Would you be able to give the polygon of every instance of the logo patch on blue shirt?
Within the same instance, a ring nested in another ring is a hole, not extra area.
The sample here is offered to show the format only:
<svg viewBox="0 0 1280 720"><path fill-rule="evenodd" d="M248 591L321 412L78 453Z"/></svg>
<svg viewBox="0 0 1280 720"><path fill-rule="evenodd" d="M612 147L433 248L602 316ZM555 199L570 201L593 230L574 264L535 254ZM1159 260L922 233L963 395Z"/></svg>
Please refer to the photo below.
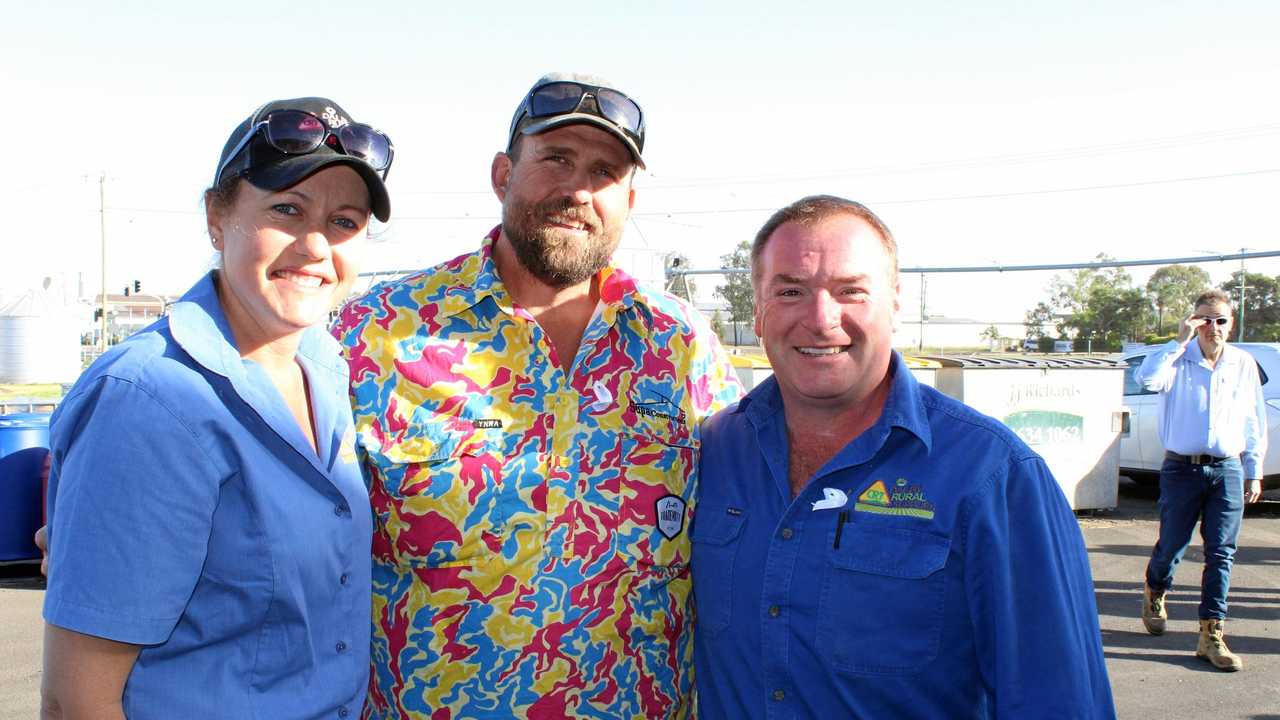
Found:
<svg viewBox="0 0 1280 720"><path fill-rule="evenodd" d="M888 489L884 481L877 479L858 496L854 510L870 513L913 517L931 520L934 516L934 506L926 499L923 489L918 485L909 485L905 478L899 478L895 481L893 490Z"/></svg>

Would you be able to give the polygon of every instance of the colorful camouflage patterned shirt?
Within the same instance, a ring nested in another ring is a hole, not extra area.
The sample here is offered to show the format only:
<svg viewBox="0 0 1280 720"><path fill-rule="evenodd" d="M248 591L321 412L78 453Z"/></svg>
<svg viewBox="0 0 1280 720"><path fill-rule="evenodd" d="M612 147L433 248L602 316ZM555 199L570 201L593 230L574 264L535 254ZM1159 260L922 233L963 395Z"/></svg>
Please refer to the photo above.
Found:
<svg viewBox="0 0 1280 720"><path fill-rule="evenodd" d="M685 718L691 711L692 657L688 522L693 509L700 420L736 399L741 389L720 343L700 316L671 295L643 289L620 270L608 268L599 276L600 302L567 376L558 364L543 330L508 295L491 258L496 229L478 251L409 277L376 286L342 311L336 330L350 363L358 451L367 476L374 511L372 676L366 718Z"/></svg>

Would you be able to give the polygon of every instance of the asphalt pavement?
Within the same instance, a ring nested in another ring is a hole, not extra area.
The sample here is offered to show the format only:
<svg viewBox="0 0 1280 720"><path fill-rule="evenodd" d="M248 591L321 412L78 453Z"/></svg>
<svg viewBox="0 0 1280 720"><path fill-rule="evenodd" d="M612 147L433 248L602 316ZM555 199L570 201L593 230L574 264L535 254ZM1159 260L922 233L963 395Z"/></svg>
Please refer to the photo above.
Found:
<svg viewBox="0 0 1280 720"><path fill-rule="evenodd" d="M1194 540L1177 572L1168 605L1170 618L1167 633L1157 638L1146 633L1140 621L1143 572L1157 530L1156 491L1121 480L1119 508L1081 515L1080 524L1088 546L1095 584L1107 664L1119 718L1280 720L1280 490L1267 493L1262 502L1247 508L1232 578L1229 617L1226 627L1228 646L1244 658L1244 671L1224 674L1196 657L1198 590L1203 558L1199 540ZM41 645L40 607L45 589L34 565L0 567L0 720L27 720L37 716Z"/></svg>

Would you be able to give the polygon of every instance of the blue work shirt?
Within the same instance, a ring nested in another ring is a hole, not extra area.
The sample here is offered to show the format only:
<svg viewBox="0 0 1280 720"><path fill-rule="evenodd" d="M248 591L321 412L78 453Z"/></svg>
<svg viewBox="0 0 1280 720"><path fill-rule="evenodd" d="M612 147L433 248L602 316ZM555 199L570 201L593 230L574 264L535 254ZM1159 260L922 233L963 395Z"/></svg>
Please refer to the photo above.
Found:
<svg viewBox="0 0 1280 720"><path fill-rule="evenodd" d="M371 511L354 452L346 369L334 340L321 328L307 329L296 355L307 377L319 455L260 366L239 357L210 273L171 308L172 313L105 354L85 372L51 418L52 467L48 495L51 571L44 607L46 622L76 632L142 646L122 697L129 718L338 718L359 715L366 694L370 640Z"/></svg>
<svg viewBox="0 0 1280 720"><path fill-rule="evenodd" d="M1074 515L1043 460L1002 424L917 382L895 352L889 396L878 421L836 454L793 501L790 490L786 423L776 379L769 378L735 406L718 414L704 426L698 508L692 522L696 677L702 720L757 718L1114 718L1088 559Z"/></svg>
<svg viewBox="0 0 1280 720"><path fill-rule="evenodd" d="M1204 357L1198 341L1194 337L1184 346L1174 340L1147 356L1134 378L1147 389L1159 393L1158 435L1165 450L1186 455L1206 453L1220 457L1240 457L1245 479L1261 479L1263 471L1262 461L1267 449L1267 416L1256 362L1248 352L1227 344L1216 365L1211 365Z"/></svg>

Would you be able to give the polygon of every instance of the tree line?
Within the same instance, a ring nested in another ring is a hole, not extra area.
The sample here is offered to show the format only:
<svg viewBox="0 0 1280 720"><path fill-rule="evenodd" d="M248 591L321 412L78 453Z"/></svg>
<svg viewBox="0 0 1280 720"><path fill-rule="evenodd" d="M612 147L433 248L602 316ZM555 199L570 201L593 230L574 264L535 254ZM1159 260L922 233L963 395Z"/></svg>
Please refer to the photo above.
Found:
<svg viewBox="0 0 1280 720"><path fill-rule="evenodd" d="M1077 345L1088 341L1094 351L1119 350L1124 342L1161 343L1176 335L1180 320L1193 312L1192 303L1199 294L1212 286L1208 272L1196 266L1174 264L1157 269L1144 286L1135 286L1130 275L1122 268L1084 268L1056 274L1047 287L1049 298L1024 313L1027 338L1074 339ZM1218 287L1231 296L1236 318L1234 341L1267 342L1280 340L1280 277L1237 271ZM1244 313L1244 335L1240 336L1242 308ZM1241 279L1245 284L1242 304L1241 299ZM1098 260L1111 260L1104 253Z"/></svg>
<svg viewBox="0 0 1280 720"><path fill-rule="evenodd" d="M1135 286L1129 273L1122 268L1082 268L1054 275L1047 288L1048 298L1025 312L1026 338L1037 339L1052 349L1054 339L1074 339L1078 350L1117 351L1126 342L1161 343L1176 335L1180 320L1191 313L1193 299L1212 286L1209 274L1199 266L1175 264L1158 268L1144 286ZM1230 295L1236 316L1234 341L1265 342L1280 341L1280 277L1238 271L1218 286ZM728 320L746 324L752 320L753 294L749 275L727 275L724 284L716 286L714 293L728 304ZM722 268L749 268L750 241L742 241L731 253L721 256ZM999 331L993 326L983 335L993 342L999 341ZM691 286L672 288L692 302ZM1241 308L1244 312L1244 336L1239 337ZM1240 300L1241 276L1245 284L1243 306ZM1096 257L1102 262L1113 259L1102 253ZM682 254L677 263L689 264Z"/></svg>

